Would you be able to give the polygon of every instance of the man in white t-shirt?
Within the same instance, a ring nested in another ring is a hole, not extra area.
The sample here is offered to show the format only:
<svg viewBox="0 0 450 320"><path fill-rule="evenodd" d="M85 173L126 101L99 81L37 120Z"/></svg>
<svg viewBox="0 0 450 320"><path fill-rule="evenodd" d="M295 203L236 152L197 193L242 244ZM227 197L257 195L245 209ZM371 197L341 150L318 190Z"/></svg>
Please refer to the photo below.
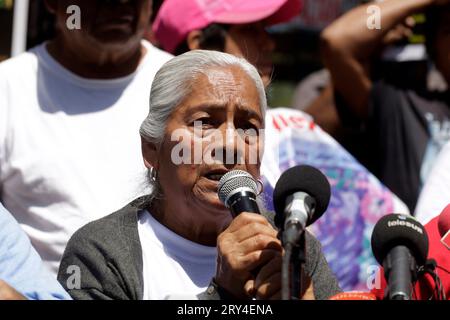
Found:
<svg viewBox="0 0 450 320"><path fill-rule="evenodd" d="M447 142L440 152L438 157L429 176L426 181L419 198L415 213L417 219L424 225L440 214L445 207L450 203L450 142Z"/></svg>
<svg viewBox="0 0 450 320"><path fill-rule="evenodd" d="M151 83L156 72L171 56L141 39L150 19L152 2L148 0L127 1L46 0L47 7L56 16L57 32L55 38L0 64L0 199L22 226L49 269L55 273L66 244L73 232L88 222L106 215L119 209L135 197L145 193L139 183L145 174L140 148L139 125L148 112L148 102ZM81 29L69 29L66 24L70 15L65 12L70 5L78 5L81 13Z"/></svg>

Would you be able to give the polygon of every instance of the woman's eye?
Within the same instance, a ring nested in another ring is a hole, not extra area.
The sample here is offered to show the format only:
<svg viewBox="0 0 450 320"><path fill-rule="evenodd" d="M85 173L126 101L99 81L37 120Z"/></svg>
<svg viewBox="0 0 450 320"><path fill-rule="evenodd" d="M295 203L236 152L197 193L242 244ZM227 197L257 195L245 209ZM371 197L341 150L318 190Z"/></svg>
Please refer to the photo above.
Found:
<svg viewBox="0 0 450 320"><path fill-rule="evenodd" d="M195 120L192 124L193 129L198 132L202 132L202 136L204 134L209 134L210 131L216 128L216 124L212 118L210 117L203 117Z"/></svg>
<svg viewBox="0 0 450 320"><path fill-rule="evenodd" d="M210 125L211 123L211 119L208 117L204 117L194 120L191 124L192 126L197 127L203 126L206 125Z"/></svg>
<svg viewBox="0 0 450 320"><path fill-rule="evenodd" d="M214 124L213 120L210 118L203 118L200 120L203 128L209 128L213 126Z"/></svg>
<svg viewBox="0 0 450 320"><path fill-rule="evenodd" d="M258 128L255 124L251 123L246 123L241 126L241 129L246 130L248 130L252 132L252 135L257 134L258 134ZM253 133L254 132L256 133Z"/></svg>

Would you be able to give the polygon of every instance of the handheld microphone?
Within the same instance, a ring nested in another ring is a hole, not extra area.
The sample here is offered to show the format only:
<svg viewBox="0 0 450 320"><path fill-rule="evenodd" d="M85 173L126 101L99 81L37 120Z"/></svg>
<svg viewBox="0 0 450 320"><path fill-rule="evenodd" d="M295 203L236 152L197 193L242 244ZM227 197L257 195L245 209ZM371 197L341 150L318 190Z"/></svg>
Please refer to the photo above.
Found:
<svg viewBox="0 0 450 320"><path fill-rule="evenodd" d="M219 198L224 205L229 208L234 217L243 212L260 213L256 200L256 196L258 193L258 186L256 180L247 172L240 170L232 170L223 175L219 182L218 189L218 194Z"/></svg>
<svg viewBox="0 0 450 320"><path fill-rule="evenodd" d="M442 212L439 217L438 220L438 228L441 239L441 243L445 246L450 250L450 203Z"/></svg>
<svg viewBox="0 0 450 320"><path fill-rule="evenodd" d="M281 176L277 182L274 190L273 197L274 205L276 214L275 219L275 223L279 229L283 230L283 243L289 243L295 246L306 227L318 219L326 210L330 201L331 191L329 183L326 177L317 169L313 167L305 165L299 165L286 170Z"/></svg>
<svg viewBox="0 0 450 320"><path fill-rule="evenodd" d="M428 236L423 226L416 220L412 217L406 215L396 214L391 214L383 217L376 224L373 231L371 240L372 250L376 259L384 268L385 275L388 285L388 292L387 297L391 300L411 300L412 284L416 277L417 267L425 264L428 254Z"/></svg>

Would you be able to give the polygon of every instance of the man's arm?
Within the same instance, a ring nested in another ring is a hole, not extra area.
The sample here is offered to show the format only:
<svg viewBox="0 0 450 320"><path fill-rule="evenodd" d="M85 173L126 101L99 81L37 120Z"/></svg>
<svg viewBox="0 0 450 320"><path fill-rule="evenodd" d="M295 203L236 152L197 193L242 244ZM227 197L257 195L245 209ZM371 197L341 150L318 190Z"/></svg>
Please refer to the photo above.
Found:
<svg viewBox="0 0 450 320"><path fill-rule="evenodd" d="M0 280L0 300L26 300L26 298L7 283L4 281Z"/></svg>
<svg viewBox="0 0 450 320"><path fill-rule="evenodd" d="M397 26L405 21L407 17L416 12L424 10L427 6L448 0L386 0L382 2L365 4L350 11L338 19L323 31L321 37L321 52L324 63L331 73L332 79L336 92L341 95L353 114L361 120L367 119L370 92L372 87L370 75L370 66L371 60L380 49L387 34ZM370 16L367 10L370 5L375 5L380 8L381 18L381 29L368 29L367 22Z"/></svg>

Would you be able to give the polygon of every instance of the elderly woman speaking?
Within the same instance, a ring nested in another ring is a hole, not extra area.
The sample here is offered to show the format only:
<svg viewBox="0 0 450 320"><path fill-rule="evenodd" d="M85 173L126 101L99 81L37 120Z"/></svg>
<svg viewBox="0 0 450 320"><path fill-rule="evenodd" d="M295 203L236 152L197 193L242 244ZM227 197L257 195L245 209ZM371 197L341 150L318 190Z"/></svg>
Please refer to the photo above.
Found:
<svg viewBox="0 0 450 320"><path fill-rule="evenodd" d="M270 214L241 213L235 219L217 195L219 179L228 171L238 169L248 172L255 180L259 178L260 156L262 152L264 119L266 100L263 83L256 69L244 59L216 51L194 50L176 57L165 64L156 75L151 88L150 110L141 127L142 149L145 166L149 169L150 195L136 200L117 212L85 226L74 234L65 251L57 278L74 299L161 299L192 296L201 299L279 299L281 290L281 259L283 250ZM306 238L307 260L305 270L307 280L302 298L326 299L340 290L322 254L320 244L309 232Z"/></svg>

